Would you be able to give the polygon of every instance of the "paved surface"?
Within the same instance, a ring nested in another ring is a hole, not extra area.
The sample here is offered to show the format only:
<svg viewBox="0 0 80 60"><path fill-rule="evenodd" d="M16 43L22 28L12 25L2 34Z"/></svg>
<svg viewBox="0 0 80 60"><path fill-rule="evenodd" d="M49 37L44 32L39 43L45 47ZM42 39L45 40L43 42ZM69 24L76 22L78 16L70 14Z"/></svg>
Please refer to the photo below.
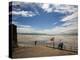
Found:
<svg viewBox="0 0 80 60"><path fill-rule="evenodd" d="M38 57L51 56L56 56L69 55L76 55L74 54L76 53L67 51L55 49L54 48L50 48L42 46L36 46L34 47L22 47L16 48L14 52L13 53L13 58L21 58L34 57Z"/></svg>

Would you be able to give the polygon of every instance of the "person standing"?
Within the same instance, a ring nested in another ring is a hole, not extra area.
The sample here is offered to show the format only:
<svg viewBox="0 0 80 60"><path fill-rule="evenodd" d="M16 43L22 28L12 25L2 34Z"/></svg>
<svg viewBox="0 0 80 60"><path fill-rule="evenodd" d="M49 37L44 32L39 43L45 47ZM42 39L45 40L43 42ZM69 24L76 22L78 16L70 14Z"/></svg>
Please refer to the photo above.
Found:
<svg viewBox="0 0 80 60"><path fill-rule="evenodd" d="M63 43L60 39L60 43L58 45L58 49L63 50L64 43L63 45Z"/></svg>
<svg viewBox="0 0 80 60"><path fill-rule="evenodd" d="M53 47L54 49L54 44L55 46L54 41L54 37L50 39L52 41Z"/></svg>
<svg viewBox="0 0 80 60"><path fill-rule="evenodd" d="M37 45L37 41L35 41L35 47Z"/></svg>

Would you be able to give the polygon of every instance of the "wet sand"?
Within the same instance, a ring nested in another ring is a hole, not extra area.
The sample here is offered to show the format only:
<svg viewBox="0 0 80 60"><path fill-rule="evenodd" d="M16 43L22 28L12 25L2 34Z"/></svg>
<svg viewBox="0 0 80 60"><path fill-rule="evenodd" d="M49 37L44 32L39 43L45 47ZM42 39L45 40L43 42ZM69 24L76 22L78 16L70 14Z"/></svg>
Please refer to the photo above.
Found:
<svg viewBox="0 0 80 60"><path fill-rule="evenodd" d="M15 49L12 56L14 57L12 58L23 58L36 57L42 57L53 56L57 56L70 55L74 55L78 54L73 52L61 50L47 47L43 46L35 46L33 47L21 47L15 48Z"/></svg>

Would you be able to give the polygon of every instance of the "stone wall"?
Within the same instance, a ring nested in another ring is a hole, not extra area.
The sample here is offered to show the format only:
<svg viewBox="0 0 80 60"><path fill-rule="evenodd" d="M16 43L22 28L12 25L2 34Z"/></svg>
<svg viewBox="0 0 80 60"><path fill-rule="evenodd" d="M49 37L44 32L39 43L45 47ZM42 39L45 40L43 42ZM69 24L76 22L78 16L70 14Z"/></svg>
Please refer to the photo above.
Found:
<svg viewBox="0 0 80 60"><path fill-rule="evenodd" d="M11 23L9 27L10 31L9 29L10 35L10 44L12 48L16 48L18 46L17 41L17 29L16 25L12 24Z"/></svg>

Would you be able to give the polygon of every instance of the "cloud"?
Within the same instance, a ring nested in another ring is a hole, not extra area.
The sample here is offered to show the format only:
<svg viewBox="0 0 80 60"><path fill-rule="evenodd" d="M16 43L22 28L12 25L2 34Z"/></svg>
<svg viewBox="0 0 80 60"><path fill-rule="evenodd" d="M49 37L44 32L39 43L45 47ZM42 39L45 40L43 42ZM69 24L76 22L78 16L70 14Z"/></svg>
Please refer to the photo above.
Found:
<svg viewBox="0 0 80 60"><path fill-rule="evenodd" d="M43 4L40 6L44 11L49 13L52 12L52 8L50 8L50 5L46 3L44 4Z"/></svg>
<svg viewBox="0 0 80 60"><path fill-rule="evenodd" d="M12 24L18 25L18 22L14 21L12 21Z"/></svg>
<svg viewBox="0 0 80 60"><path fill-rule="evenodd" d="M19 5L24 5L26 3L17 1L12 1L12 5L16 5L14 6Z"/></svg>
<svg viewBox="0 0 80 60"><path fill-rule="evenodd" d="M78 31L77 32L78 28L78 25L77 27L78 23L78 16L76 11L75 13L71 14L73 15L67 16L61 20L66 19L67 19L67 17L69 17L68 20L65 20L63 24L55 27L51 29L44 30L44 32L47 32L51 34L74 34L75 32L75 35ZM74 16L75 16L75 17L74 18Z"/></svg>
<svg viewBox="0 0 80 60"><path fill-rule="evenodd" d="M12 4L12 8L11 6L12 10L12 11L8 13L14 15L19 15L23 17L32 17L36 15L39 15L39 13L35 6L36 4L31 3L27 3L23 2L13 1ZM30 9L30 10L29 11L29 9Z"/></svg>
<svg viewBox="0 0 80 60"><path fill-rule="evenodd" d="M36 15L32 12L30 11L13 11L11 12L10 13L10 14L15 15L19 15L25 17L31 17Z"/></svg>
<svg viewBox="0 0 80 60"><path fill-rule="evenodd" d="M20 22L12 21L12 24L15 24L17 27L17 33L35 33L36 31L34 28L33 29L31 25L25 25L18 23Z"/></svg>
<svg viewBox="0 0 80 60"><path fill-rule="evenodd" d="M78 17L78 12L76 12L71 15L65 17L60 21L66 21L70 20L70 22L73 18L74 19Z"/></svg>
<svg viewBox="0 0 80 60"><path fill-rule="evenodd" d="M14 24L19 28L31 28L33 26L28 25L24 25L19 23L19 22L12 21L12 24Z"/></svg>
<svg viewBox="0 0 80 60"><path fill-rule="evenodd" d="M17 27L27 28L31 28L31 26L29 25L20 25Z"/></svg>
<svg viewBox="0 0 80 60"><path fill-rule="evenodd" d="M64 20L65 22L61 25L54 27L50 29L46 29L38 30L31 27L29 28L19 28L18 30L19 32L28 33L40 33L53 34L77 34L78 27L77 26L78 21L77 20L77 16L76 11L75 13L69 16L67 16L60 21L63 21L63 19L67 19L67 17L69 17L68 20ZM73 17L74 16L76 17Z"/></svg>
<svg viewBox="0 0 80 60"><path fill-rule="evenodd" d="M36 5L32 4L27 5L32 7L31 8L35 11L34 12L30 10L29 11L25 10L25 11L18 8L16 12L14 9L11 13L10 11L10 14L15 15L19 15L25 17L31 17L39 14L41 12L37 11L39 10L35 8L37 7L34 6L36 6L42 9L42 11L46 12L47 13L58 12L56 13L67 14L63 17L62 18L61 20L58 21L63 22L65 22L60 25L56 25L59 23L57 22L56 22L52 24L57 26L55 26L50 29L43 29L39 30L35 28L32 27L34 26L20 24L20 23L13 21L13 24L16 24L18 28L17 29L18 33L39 33L54 34L70 34L77 33L78 27L77 28L78 20L78 11L77 13L78 7L75 5L57 5L51 4L41 3L37 3L39 4L34 4ZM17 2L13 2L13 5L20 5L24 7L25 9L24 5L25 6L29 3L24 4L24 3Z"/></svg>
<svg viewBox="0 0 80 60"><path fill-rule="evenodd" d="M73 5L57 5L55 10L53 11L56 12L67 14L71 14L77 11L77 6Z"/></svg>
<svg viewBox="0 0 80 60"><path fill-rule="evenodd" d="M32 28L28 27L24 28L26 27L22 28L17 28L17 32L20 33L33 33L34 31Z"/></svg>
<svg viewBox="0 0 80 60"><path fill-rule="evenodd" d="M55 22L55 23L52 24L54 25L59 24L57 23L59 22Z"/></svg>
<svg viewBox="0 0 80 60"><path fill-rule="evenodd" d="M48 3L34 3L34 4L32 3L17 2L17 1L14 1L12 3L12 5L17 7L13 7L13 9L14 11L12 11L13 14L17 14L17 15L25 16L25 17L32 17L32 16L39 15L40 11L37 8L41 8L43 11L47 13L51 13L51 12L57 12L57 13L66 14L67 15L67 14L69 15L75 12L78 10L78 7L76 5L62 5L62 4L61 5L58 5L58 4L48 4ZM30 8L30 10L28 10L28 7ZM33 10L32 10L33 9ZM16 10L16 11L15 10ZM25 10L25 11L24 11Z"/></svg>
<svg viewBox="0 0 80 60"><path fill-rule="evenodd" d="M25 25L21 25L23 26L17 29L18 33L39 33L52 34L77 34L78 30L77 32L78 28L78 25L77 27L78 21L77 12L74 13L74 14L67 16L61 20L62 22L64 20L64 22L62 25L59 25L54 27L50 29L43 29L39 30L32 27L22 27ZM68 20L65 20L63 19L67 19L67 17L69 17ZM75 16L75 17L74 18L74 16ZM55 24L56 24L56 23L55 22Z"/></svg>
<svg viewBox="0 0 80 60"><path fill-rule="evenodd" d="M68 34L77 33L78 28L77 24L78 26L78 16L76 11L75 13L74 13L71 15L67 16L61 20L61 21L65 22L60 26L58 26L53 29L54 32L58 32L57 31L61 34Z"/></svg>
<svg viewBox="0 0 80 60"><path fill-rule="evenodd" d="M44 10L44 11L48 13L55 12L61 13L64 14L70 14L76 11L77 11L77 6L73 5L60 5L54 4L56 5L52 4L43 4L39 6Z"/></svg>
<svg viewBox="0 0 80 60"><path fill-rule="evenodd" d="M63 28L64 27L71 25L71 23L66 23L62 24Z"/></svg>
<svg viewBox="0 0 80 60"><path fill-rule="evenodd" d="M45 11L43 12L48 12L48 13L52 12L52 8L50 8L50 4L44 3L43 4L39 4L39 7L43 9Z"/></svg>

